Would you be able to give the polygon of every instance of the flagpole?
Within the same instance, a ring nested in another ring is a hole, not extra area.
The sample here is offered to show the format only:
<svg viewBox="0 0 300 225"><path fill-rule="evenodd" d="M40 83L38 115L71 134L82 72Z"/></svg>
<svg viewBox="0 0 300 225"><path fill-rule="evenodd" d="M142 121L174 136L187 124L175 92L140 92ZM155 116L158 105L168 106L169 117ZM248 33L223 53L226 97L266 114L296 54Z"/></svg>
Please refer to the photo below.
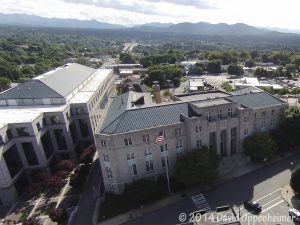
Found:
<svg viewBox="0 0 300 225"><path fill-rule="evenodd" d="M169 176L168 161L167 159L168 155L167 153L167 156L164 157L166 168L166 174L167 178L168 190L169 194L171 194L170 185ZM166 147L165 144L166 144L165 141L165 131L163 128L163 135L164 147L163 145L164 149Z"/></svg>

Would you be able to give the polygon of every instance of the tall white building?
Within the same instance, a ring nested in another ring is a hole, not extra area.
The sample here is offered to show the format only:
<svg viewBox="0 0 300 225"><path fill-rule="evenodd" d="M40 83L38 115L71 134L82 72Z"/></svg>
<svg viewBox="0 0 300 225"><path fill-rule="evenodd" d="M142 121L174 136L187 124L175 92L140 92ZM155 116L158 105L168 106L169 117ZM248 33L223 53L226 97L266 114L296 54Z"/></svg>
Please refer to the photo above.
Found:
<svg viewBox="0 0 300 225"><path fill-rule="evenodd" d="M222 92L214 92L199 94L188 94L177 96L177 101L168 103L154 104L148 94L134 93L132 91L114 98L103 124L95 136L96 144L100 159L104 182L107 191L115 193L122 193L126 184L138 179L148 177L156 177L166 173L166 161L169 161L169 172L173 171L177 158L189 151L206 146L211 150L225 157L229 157L232 155L243 151L243 140L253 133L271 130L276 126L282 117L284 110L288 107L287 103L264 92L260 92L232 95ZM164 142L155 145L155 140L162 132L164 136Z"/></svg>
<svg viewBox="0 0 300 225"><path fill-rule="evenodd" d="M107 103L109 99L114 93L114 75L112 70L104 69L98 69L98 70L74 63L70 63L39 76L4 92L0 93L0 205L9 205L16 201L30 182L31 174L38 171L50 171L52 163L58 158L65 159L74 158L79 155L84 148L92 143L94 139L94 133L97 128L101 126Z"/></svg>

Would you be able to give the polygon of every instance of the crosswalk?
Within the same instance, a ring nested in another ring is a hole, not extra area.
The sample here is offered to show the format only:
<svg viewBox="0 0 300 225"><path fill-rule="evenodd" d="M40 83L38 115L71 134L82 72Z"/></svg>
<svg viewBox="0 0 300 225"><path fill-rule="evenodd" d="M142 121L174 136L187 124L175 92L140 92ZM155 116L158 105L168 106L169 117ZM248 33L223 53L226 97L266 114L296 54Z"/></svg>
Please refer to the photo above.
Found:
<svg viewBox="0 0 300 225"><path fill-rule="evenodd" d="M205 210L207 212L212 212L212 210L209 205L209 204L206 199L202 193L195 195L191 197L192 200L198 210Z"/></svg>

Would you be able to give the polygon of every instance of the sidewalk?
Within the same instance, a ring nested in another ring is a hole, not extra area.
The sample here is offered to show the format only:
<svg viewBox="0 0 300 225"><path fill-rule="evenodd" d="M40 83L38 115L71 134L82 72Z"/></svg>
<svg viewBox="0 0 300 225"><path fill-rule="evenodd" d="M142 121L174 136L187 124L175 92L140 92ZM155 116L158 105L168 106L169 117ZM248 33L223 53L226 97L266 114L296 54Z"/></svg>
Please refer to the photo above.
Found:
<svg viewBox="0 0 300 225"><path fill-rule="evenodd" d="M210 189L211 188L216 187L224 183L234 179L242 176L271 164L275 163L294 154L290 152L283 157L277 156L271 160L266 162L255 162L251 161L243 166L236 168L235 166L232 170L222 174L221 177L218 177L215 183L211 186L199 186L184 190L179 193L174 194L169 197L163 199L144 206L142 209L135 209L128 212L106 220L102 222L98 223L98 225L112 225L121 224L140 217L144 215L155 211L161 208L169 205L174 204L182 200L183 200L182 193L186 193L186 197L190 197L194 195Z"/></svg>

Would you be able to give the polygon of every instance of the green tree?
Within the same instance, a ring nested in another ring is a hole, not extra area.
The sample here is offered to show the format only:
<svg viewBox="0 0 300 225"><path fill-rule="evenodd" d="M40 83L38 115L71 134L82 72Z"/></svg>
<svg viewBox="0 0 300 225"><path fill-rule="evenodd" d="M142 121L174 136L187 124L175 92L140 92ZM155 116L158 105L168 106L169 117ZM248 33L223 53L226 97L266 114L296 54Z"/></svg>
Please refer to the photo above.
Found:
<svg viewBox="0 0 300 225"><path fill-rule="evenodd" d="M207 67L207 71L210 73L221 73L221 61L219 60L211 60L210 62L209 60Z"/></svg>
<svg viewBox="0 0 300 225"><path fill-rule="evenodd" d="M259 67L255 69L254 74L255 76L260 77L269 77L270 74L269 73L267 70L261 67Z"/></svg>
<svg viewBox="0 0 300 225"><path fill-rule="evenodd" d="M0 77L0 91L3 91L9 88L10 88L11 81L8 79L4 77Z"/></svg>
<svg viewBox="0 0 300 225"><path fill-rule="evenodd" d="M162 194L162 190L159 186L157 182L149 179L142 179L134 181L131 184L127 185L123 194L133 201L138 203L139 205L147 203L156 198Z"/></svg>
<svg viewBox="0 0 300 225"><path fill-rule="evenodd" d="M251 68L255 67L255 61L252 59L247 60L245 62L245 66L251 69Z"/></svg>
<svg viewBox="0 0 300 225"><path fill-rule="evenodd" d="M121 53L120 56L120 61L121 59L122 63L127 64L132 64L136 63L136 61L131 54L125 53Z"/></svg>
<svg viewBox="0 0 300 225"><path fill-rule="evenodd" d="M297 67L295 64L287 64L286 67L286 72L288 77L291 77L293 74L295 76L296 71Z"/></svg>
<svg viewBox="0 0 300 225"><path fill-rule="evenodd" d="M250 52L250 55L253 60L254 60L260 56L259 52L256 50L254 50Z"/></svg>
<svg viewBox="0 0 300 225"><path fill-rule="evenodd" d="M239 65L235 63L233 64L231 64L228 66L227 73L231 75L236 75L240 76L244 73L243 68Z"/></svg>
<svg viewBox="0 0 300 225"><path fill-rule="evenodd" d="M198 184L204 184L204 183L208 184L212 183L218 174L218 168L220 161L220 157L213 152L208 150L206 147L201 149L192 151L186 153L182 158L178 159L175 166L174 177L177 181L186 185L186 186L190 186Z"/></svg>
<svg viewBox="0 0 300 225"><path fill-rule="evenodd" d="M148 75L143 79L143 83L144 83L149 86L151 86L153 85L153 81L158 81L162 89L168 87L167 80L169 80L173 81L174 86L179 86L180 84L180 79L182 76L182 74L178 66L170 65L153 65L155 66L151 66L148 71Z"/></svg>
<svg viewBox="0 0 300 225"><path fill-rule="evenodd" d="M245 139L244 144L245 151L252 159L257 160L269 159L270 158L277 152L277 145L276 143L271 136L271 135L264 133L257 133Z"/></svg>
<svg viewBox="0 0 300 225"><path fill-rule="evenodd" d="M297 196L298 195L300 194L300 165L298 165L292 172L290 181L290 185L293 190Z"/></svg>
<svg viewBox="0 0 300 225"><path fill-rule="evenodd" d="M278 145L280 150L285 151L283 150L287 150L291 147L295 147L300 145L300 108L298 107L290 107L285 111L283 120L282 120L277 129L273 132L274 138L276 141Z"/></svg>

